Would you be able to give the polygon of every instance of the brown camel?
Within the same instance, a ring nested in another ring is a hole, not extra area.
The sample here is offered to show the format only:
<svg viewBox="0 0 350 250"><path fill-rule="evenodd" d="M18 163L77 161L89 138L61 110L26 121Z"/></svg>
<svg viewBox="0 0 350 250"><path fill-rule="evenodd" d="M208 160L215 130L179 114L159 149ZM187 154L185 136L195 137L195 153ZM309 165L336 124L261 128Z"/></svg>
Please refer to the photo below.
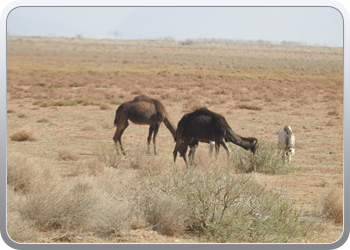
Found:
<svg viewBox="0 0 350 250"><path fill-rule="evenodd" d="M125 156L121 141L121 137L123 133L128 126L129 125L128 120L136 124L141 125L150 125L149 130L149 134L147 140L147 146L148 144L147 152L150 153L150 142L153 133L154 154L156 154L156 137L161 123L164 122L164 123L175 139L176 129L170 120L168 114L165 109L163 105L159 100L151 98L147 96L143 95L139 95L131 101L125 102L120 105L116 111L116 115L115 117L114 124L117 128L113 139L117 148L118 153L118 141L122 152Z"/></svg>
<svg viewBox="0 0 350 250"><path fill-rule="evenodd" d="M221 115L213 112L205 108L200 108L191 113L185 114L179 122L177 127L176 138L176 144L173 153L175 163L178 151L183 158L187 166L186 153L189 145L195 149L196 145L198 142L204 142L208 143L212 141L215 141L216 157L219 151L220 144L224 147L227 152L230 152L225 142L231 142L241 147L254 153L255 154L259 146L258 139L250 137L246 138L240 136L234 132L228 124L225 118ZM190 157L193 157L194 152L191 153Z"/></svg>

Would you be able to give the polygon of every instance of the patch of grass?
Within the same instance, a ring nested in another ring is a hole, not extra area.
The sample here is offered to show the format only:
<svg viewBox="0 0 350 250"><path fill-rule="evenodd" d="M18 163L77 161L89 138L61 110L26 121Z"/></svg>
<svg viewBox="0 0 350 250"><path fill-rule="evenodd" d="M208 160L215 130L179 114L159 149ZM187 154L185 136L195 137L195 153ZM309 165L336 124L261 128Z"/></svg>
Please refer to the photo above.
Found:
<svg viewBox="0 0 350 250"><path fill-rule="evenodd" d="M25 114L20 114L19 113L18 118L27 118L29 117Z"/></svg>
<svg viewBox="0 0 350 250"><path fill-rule="evenodd" d="M240 148L236 148L231 152L231 156L233 167L240 170L244 172L252 172L252 171L265 173L276 174L282 174L294 172L296 170L292 164L283 163L282 156L277 154L277 145L268 141L260 140L259 145L258 151L255 155Z"/></svg>
<svg viewBox="0 0 350 250"><path fill-rule="evenodd" d="M75 82L71 84L70 83L69 87L80 87L85 86L85 84L77 82Z"/></svg>
<svg viewBox="0 0 350 250"><path fill-rule="evenodd" d="M64 86L61 84L52 84L46 87L49 89L54 89L61 88Z"/></svg>
<svg viewBox="0 0 350 250"><path fill-rule="evenodd" d="M311 234L314 223L303 218L303 212L295 209L282 190L277 191L266 187L259 184L243 174L239 175L232 173L230 166L203 171L192 168L181 170L175 169L171 172L160 175L153 175L149 171L149 176L144 183L144 189L149 189L151 193L161 193L172 200L162 211L171 210L174 204L183 211L189 211L187 217L182 220L177 219L176 212L172 213L170 221L179 221L178 225L171 226L171 228L182 228L186 227L203 235L211 242L288 242ZM152 223L160 227L161 222L157 220Z"/></svg>
<svg viewBox="0 0 350 250"><path fill-rule="evenodd" d="M320 209L321 215L325 216L326 218L335 222L336 223L343 223L343 193L342 188L335 187L331 187L323 194L319 198L318 202Z"/></svg>
<svg viewBox="0 0 350 250"><path fill-rule="evenodd" d="M60 149L56 152L58 153L58 158L59 160L70 161L75 161L79 160L79 156L76 155L72 153L72 150L68 149Z"/></svg>
<svg viewBox="0 0 350 250"><path fill-rule="evenodd" d="M37 139L33 134L32 132L25 130L21 130L23 131L20 131L11 135L10 138L12 141L16 141L20 142L25 141L36 141Z"/></svg>
<svg viewBox="0 0 350 250"><path fill-rule="evenodd" d="M30 188L35 178L38 173L36 166L35 168L35 163L22 155L18 154L10 153L9 152L7 162L7 184L11 186L14 191L21 192L27 192Z"/></svg>
<svg viewBox="0 0 350 250"><path fill-rule="evenodd" d="M96 158L93 158L86 161L84 161L78 162L76 168L72 171L72 175L75 176L82 175L95 176L101 173L104 173L105 167L104 169L104 164L101 162Z"/></svg>
<svg viewBox="0 0 350 250"><path fill-rule="evenodd" d="M246 109L260 111L264 108L261 107L247 104L239 104L237 107L240 109Z"/></svg>
<svg viewBox="0 0 350 250"><path fill-rule="evenodd" d="M84 179L79 181L75 180L67 181L63 184L58 180L52 179L46 180L43 177L33 188L30 193L27 194L26 201L21 205L20 210L21 215L26 219L32 221L37 228L43 231L50 230L67 229L65 230L75 229L85 224L88 219L90 210L98 199L92 192L92 184Z"/></svg>
<svg viewBox="0 0 350 250"><path fill-rule="evenodd" d="M111 109L110 105L106 104L107 103L103 103L101 104L100 105L100 109L103 110L107 110Z"/></svg>
<svg viewBox="0 0 350 250"><path fill-rule="evenodd" d="M41 119L40 119L36 122L41 123L50 123L50 122L47 118L43 118Z"/></svg>
<svg viewBox="0 0 350 250"><path fill-rule="evenodd" d="M85 131L95 131L96 130L96 126L93 124L87 124L80 130Z"/></svg>

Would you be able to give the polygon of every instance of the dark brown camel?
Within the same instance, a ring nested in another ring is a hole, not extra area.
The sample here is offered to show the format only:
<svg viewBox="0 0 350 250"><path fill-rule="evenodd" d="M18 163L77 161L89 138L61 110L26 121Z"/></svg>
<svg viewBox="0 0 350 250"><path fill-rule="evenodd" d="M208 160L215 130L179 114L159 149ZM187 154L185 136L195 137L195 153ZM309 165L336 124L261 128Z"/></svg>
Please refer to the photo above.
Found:
<svg viewBox="0 0 350 250"><path fill-rule="evenodd" d="M176 131L175 127L170 120L168 115L163 104L159 100L148 97L144 95L139 95L131 101L125 102L120 105L116 111L116 115L115 117L114 124L117 128L113 139L117 148L118 153L118 141L122 152L125 156L121 141L121 137L124 131L129 125L128 120L136 124L141 125L150 125L149 130L147 141L148 146L147 151L149 154L150 150L150 142L153 133L154 154L156 154L156 137L161 123L164 122L164 123L175 139Z"/></svg>
<svg viewBox="0 0 350 250"><path fill-rule="evenodd" d="M220 143L228 153L229 150L225 142L225 141L233 143L241 147L254 153L255 154L259 145L257 139L252 137L246 138L240 136L234 132L228 124L225 118L221 115L213 112L205 108L200 108L191 113L185 114L179 122L177 127L175 147L173 153L175 163L178 151L183 158L187 166L186 153L189 145L195 148L197 142L208 142L215 141L216 156L219 151ZM192 152L191 157L193 156L194 152Z"/></svg>

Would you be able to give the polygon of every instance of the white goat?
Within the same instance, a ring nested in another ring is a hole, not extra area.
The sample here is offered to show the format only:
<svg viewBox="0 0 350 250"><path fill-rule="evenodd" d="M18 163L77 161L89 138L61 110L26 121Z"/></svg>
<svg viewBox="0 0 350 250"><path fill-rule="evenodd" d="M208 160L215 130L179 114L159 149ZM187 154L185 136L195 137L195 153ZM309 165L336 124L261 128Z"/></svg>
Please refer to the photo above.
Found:
<svg viewBox="0 0 350 250"><path fill-rule="evenodd" d="M290 165L291 161L291 156L295 154L295 137L290 126L288 125L287 124L284 128L279 131L278 136L278 155L281 151L283 152L282 156L283 162L285 162L285 158L287 155L288 159L288 162Z"/></svg>

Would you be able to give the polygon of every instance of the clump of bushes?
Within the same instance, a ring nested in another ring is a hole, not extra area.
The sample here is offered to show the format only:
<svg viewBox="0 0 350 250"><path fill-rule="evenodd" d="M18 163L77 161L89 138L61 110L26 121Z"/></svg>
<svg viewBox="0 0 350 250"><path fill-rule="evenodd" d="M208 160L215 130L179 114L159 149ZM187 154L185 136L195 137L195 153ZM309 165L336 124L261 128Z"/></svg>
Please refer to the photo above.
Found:
<svg viewBox="0 0 350 250"><path fill-rule="evenodd" d="M320 214L324 216L328 219L333 221L336 223L343 223L343 193L342 188L335 187L331 187L320 197L319 198L318 202L320 210Z"/></svg>
<svg viewBox="0 0 350 250"><path fill-rule="evenodd" d="M240 109L246 109L260 111L264 108L261 107L247 104L239 104L238 107Z"/></svg>
<svg viewBox="0 0 350 250"><path fill-rule="evenodd" d="M251 171L266 173L277 174L281 174L290 173L295 171L295 167L291 164L285 163L283 162L281 154L277 154L277 144L262 140L259 140L259 146L258 151L255 155L240 148L235 148L231 153L232 168L240 170L244 172L253 172Z"/></svg>
<svg viewBox="0 0 350 250"><path fill-rule="evenodd" d="M33 133L31 132L26 130L22 130L20 131L15 133L10 136L10 139L13 141L20 141L18 142L27 141L34 141L38 139L33 135Z"/></svg>
<svg viewBox="0 0 350 250"><path fill-rule="evenodd" d="M228 167L224 173L223 168L210 170L204 172L193 168L180 171L175 169L172 173L153 176L150 174L148 179L145 179L144 185L149 189L151 193L160 193L172 198L173 203L178 205L182 204L182 213L188 212L187 218L179 220L174 216L172 220L176 220L181 223L173 226L173 228L181 229L187 229L198 233L206 237L209 242L288 242L293 239L310 234L313 223L303 218L303 212L296 209L293 206L288 200L283 192L270 189L257 183L244 174L233 174Z"/></svg>

